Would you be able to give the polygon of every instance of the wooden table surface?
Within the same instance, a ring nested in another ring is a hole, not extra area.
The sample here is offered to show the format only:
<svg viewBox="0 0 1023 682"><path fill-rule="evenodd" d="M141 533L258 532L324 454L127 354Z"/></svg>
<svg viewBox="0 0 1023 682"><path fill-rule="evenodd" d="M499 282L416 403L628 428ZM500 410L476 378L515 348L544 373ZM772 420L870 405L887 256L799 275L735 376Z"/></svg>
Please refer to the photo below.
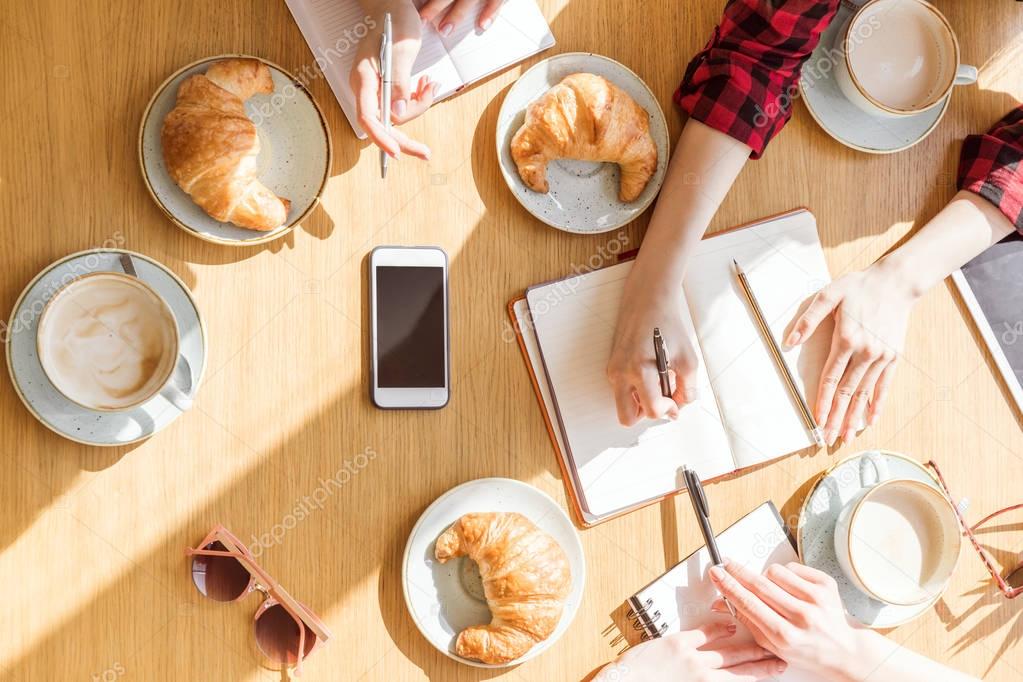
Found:
<svg viewBox="0 0 1023 682"><path fill-rule="evenodd" d="M355 138L322 77L309 83L332 129L336 157L322 206L287 238L243 250L200 242L172 225L152 202L141 179L135 150L139 118L154 89L179 66L209 55L238 52L260 55L297 72L314 62L283 2L44 1L9 3L0 18L0 57L5 77L0 137L0 309L9 310L25 284L45 265L75 250L109 245L138 250L166 264L192 288L209 328L209 367L194 409L146 443L119 449L88 448L60 438L32 419L8 381L0 382L0 578L6 606L0 611L0 678L15 680L268 680L280 677L260 668L251 652L255 597L230 606L203 600L192 586L183 550L220 521L245 540L288 527L261 555L265 568L327 621L336 638L308 661L308 680L578 679L614 655L603 632L620 601L701 544L684 497L581 532L588 564L585 600L565 637L540 658L508 671L482 671L457 664L434 650L417 631L403 605L399 563L410 528L429 503L453 485L494 475L527 481L565 504L566 498L545 429L505 315L505 302L520 289L589 262L617 233L585 237L560 233L531 218L512 197L499 175L494 142L495 121L504 94L529 61L470 89L407 127L435 151L430 164L401 160L380 183L375 149ZM715 229L805 204L815 212L833 276L866 266L920 225L952 195L960 142L966 133L983 130L1023 97L1023 7L1009 0L936 1L960 35L965 61L981 66L979 85L958 89L944 121L924 143L891 157L849 151L822 132L799 102L792 121L760 161L748 165L713 223ZM949 285L929 292L916 311L893 393L881 423L850 446L790 459L708 488L715 523L724 526L769 498L791 519L814 476L840 458L866 448L882 447L940 461L954 490L969 498L972 518L1023 498L1023 437L1020 422ZM377 244L440 244L451 255L452 401L437 412L383 412L367 399L366 254ZM665 109L674 140L682 123L669 101L690 56L704 44L721 12L722 1L542 0L561 51L595 51L620 60L646 80ZM979 561L966 550L946 597L922 617L889 635L906 646L993 681L1023 678L1021 605L996 596ZM1020 551L1023 537L1018 531L989 537L1000 559ZM639 245L648 215L624 230L630 245ZM323 500L299 521L293 510L308 496Z"/></svg>

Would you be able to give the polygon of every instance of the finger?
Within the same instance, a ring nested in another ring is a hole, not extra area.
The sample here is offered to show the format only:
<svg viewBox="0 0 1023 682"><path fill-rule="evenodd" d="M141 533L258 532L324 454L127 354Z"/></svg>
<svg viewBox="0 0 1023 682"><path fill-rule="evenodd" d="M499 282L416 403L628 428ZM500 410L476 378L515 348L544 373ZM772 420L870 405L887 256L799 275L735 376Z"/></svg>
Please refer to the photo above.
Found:
<svg viewBox="0 0 1023 682"><path fill-rule="evenodd" d="M701 650L698 657L701 662L706 664L706 668L723 668L753 661L757 661L774 656L771 652L753 642L737 645L726 645L716 649Z"/></svg>
<svg viewBox="0 0 1023 682"><path fill-rule="evenodd" d="M487 30L492 24L499 12L504 0L488 0L485 4L479 15L477 22L478 27L482 30Z"/></svg>
<svg viewBox="0 0 1023 682"><path fill-rule="evenodd" d="M625 382L615 384L614 389L617 412L619 423L624 426L629 427L634 425L639 421L641 414L635 399L632 385Z"/></svg>
<svg viewBox="0 0 1023 682"><path fill-rule="evenodd" d="M856 391L873 362L872 358L864 352L860 352L853 357L835 391L834 397L825 428L825 439L830 446L836 441L842 430L848 408L855 390Z"/></svg>
<svg viewBox="0 0 1023 682"><path fill-rule="evenodd" d="M776 644L791 627L781 616L732 576L729 572L718 566L710 568L710 577L719 591L728 598L737 612L737 615L744 624L759 631L765 639L760 644Z"/></svg>
<svg viewBox="0 0 1023 682"><path fill-rule="evenodd" d="M797 319L785 341L785 345L792 346L800 344L810 337L820 324L837 306L840 299L831 288L824 288L816 294L810 304Z"/></svg>
<svg viewBox="0 0 1023 682"><path fill-rule="evenodd" d="M420 49L420 39L417 37L400 39L395 42L392 54L392 72L393 84L391 108L392 121L399 124L416 117L408 112L416 89L415 85L411 81L412 69Z"/></svg>
<svg viewBox="0 0 1023 682"><path fill-rule="evenodd" d="M452 4L452 0L428 0L419 10L420 19L424 22L432 22L446 9Z"/></svg>
<svg viewBox="0 0 1023 682"><path fill-rule="evenodd" d="M897 361L891 361L884 369L881 374L875 387L874 395L871 401L867 419L868 426L872 426L876 421L882 410L888 393L891 382L894 376L894 372Z"/></svg>
<svg viewBox="0 0 1023 682"><path fill-rule="evenodd" d="M475 0L456 0L447 12L439 21L439 30L442 36L448 36L467 19L471 9L475 6Z"/></svg>
<svg viewBox="0 0 1023 682"><path fill-rule="evenodd" d="M762 646L767 647L771 646L771 642L755 624L750 622L749 619L736 611L736 619L740 621L752 634L756 643ZM720 596L711 604L710 611L724 615L731 615L729 608Z"/></svg>
<svg viewBox="0 0 1023 682"><path fill-rule="evenodd" d="M810 567L798 562L790 562L785 565L788 570L809 582L827 588L833 587L835 583L834 579L829 574L814 568Z"/></svg>
<svg viewBox="0 0 1023 682"><path fill-rule="evenodd" d="M400 155L400 146L394 138L386 132L383 125L380 121L379 108L379 77L370 59L363 59L355 68L352 73L352 86L357 98L358 118L360 125L374 143L393 157L397 159Z"/></svg>
<svg viewBox="0 0 1023 682"><path fill-rule="evenodd" d="M423 75L417 82L416 87L409 95L407 100L402 100L400 115L396 110L398 103L392 106L392 121L396 124L402 124L414 119L421 115L433 104L434 98L435 84L431 83L428 76Z"/></svg>
<svg viewBox="0 0 1023 682"><path fill-rule="evenodd" d="M644 416L652 419L656 419L666 416L672 419L677 418L680 409L672 398L663 396L660 391L660 383L655 372L648 372L635 388Z"/></svg>
<svg viewBox="0 0 1023 682"><path fill-rule="evenodd" d="M426 161L430 160L431 152L428 146L418 141L413 139L397 128L390 128L390 134L400 146L402 152L419 159Z"/></svg>
<svg viewBox="0 0 1023 682"><path fill-rule="evenodd" d="M843 439L846 443L854 439L859 430L865 425L865 414L870 398L874 393L875 386L884 368L890 361L882 358L875 361L869 368L855 391L846 416Z"/></svg>
<svg viewBox="0 0 1023 682"><path fill-rule="evenodd" d="M680 406L695 402L699 397L699 390L696 371L692 370L684 370L680 372L674 370L669 370L671 376L673 389L672 399Z"/></svg>
<svg viewBox="0 0 1023 682"><path fill-rule="evenodd" d="M687 630L669 635L666 639L675 639L678 644L689 649L697 649L711 643L728 638L735 634L737 628L735 622L716 621L691 630Z"/></svg>
<svg viewBox="0 0 1023 682"><path fill-rule="evenodd" d="M836 332L833 336L830 352L824 367L818 388L818 392L815 417L818 425L823 426L827 422L832 406L835 392L845 372L852 355L846 341Z"/></svg>
<svg viewBox="0 0 1023 682"><path fill-rule="evenodd" d="M803 601L813 601L815 597L815 590L821 586L808 580L782 564L772 564L765 572L766 577L794 597Z"/></svg>
<svg viewBox="0 0 1023 682"><path fill-rule="evenodd" d="M762 574L751 570L737 562L727 562L724 569L754 595L791 623L798 615L804 605L792 595Z"/></svg>
<svg viewBox="0 0 1023 682"><path fill-rule="evenodd" d="M754 682L771 679L783 673L789 667L787 663L777 658L772 658L759 661L743 663L721 670L716 671L708 678L713 682Z"/></svg>

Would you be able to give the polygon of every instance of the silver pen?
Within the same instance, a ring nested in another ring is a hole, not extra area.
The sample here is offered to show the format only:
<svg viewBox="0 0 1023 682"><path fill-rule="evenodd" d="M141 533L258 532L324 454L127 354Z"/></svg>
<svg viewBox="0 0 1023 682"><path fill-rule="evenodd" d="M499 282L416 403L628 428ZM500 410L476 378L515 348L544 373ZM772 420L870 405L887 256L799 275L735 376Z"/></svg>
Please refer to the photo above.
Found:
<svg viewBox="0 0 1023 682"><path fill-rule="evenodd" d="M389 133L391 125L392 67L392 47L393 43L391 14L387 12L384 16L384 26L380 51L380 69L382 85L381 90L381 119L385 130ZM386 178L389 156L386 151L380 150L380 156L381 178Z"/></svg>

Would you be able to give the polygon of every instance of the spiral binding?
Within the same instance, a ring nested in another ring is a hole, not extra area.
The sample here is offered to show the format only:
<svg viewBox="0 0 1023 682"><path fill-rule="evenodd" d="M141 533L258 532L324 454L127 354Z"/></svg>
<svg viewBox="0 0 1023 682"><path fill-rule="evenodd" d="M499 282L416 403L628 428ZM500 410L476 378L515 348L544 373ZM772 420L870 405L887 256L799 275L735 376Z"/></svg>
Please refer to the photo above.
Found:
<svg viewBox="0 0 1023 682"><path fill-rule="evenodd" d="M661 611L657 610L652 613L649 612L653 605L652 600L647 598L640 609L631 608L627 611L626 618L632 621L631 624L634 630L644 631L640 641L645 641L662 636L668 630L668 623L664 622L657 625L662 616Z"/></svg>

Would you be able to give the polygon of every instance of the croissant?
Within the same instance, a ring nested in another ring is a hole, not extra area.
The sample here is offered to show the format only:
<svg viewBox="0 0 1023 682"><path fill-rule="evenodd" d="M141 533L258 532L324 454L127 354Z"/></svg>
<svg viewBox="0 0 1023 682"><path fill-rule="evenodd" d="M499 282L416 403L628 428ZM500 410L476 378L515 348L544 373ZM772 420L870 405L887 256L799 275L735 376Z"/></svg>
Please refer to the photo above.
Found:
<svg viewBox="0 0 1023 682"><path fill-rule="evenodd" d="M549 161L561 158L617 163L620 168L619 199L624 202L634 201L641 193L657 168L658 151L649 131L649 114L626 93L602 77L587 73L577 73L568 76L529 106L524 122L511 141L511 154L523 182L532 190L543 193L549 190L545 167Z"/></svg>
<svg viewBox="0 0 1023 682"><path fill-rule="evenodd" d="M260 145L255 126L245 113L244 101L256 93L269 94L274 88L270 69L260 61L252 59L226 59L215 63L203 74L192 75L178 89L176 105L166 117L161 130L161 140L166 168L174 181L210 216L221 222L231 222L240 227L264 231L275 229L286 221L291 202L277 196L257 179L257 161Z"/></svg>
<svg viewBox="0 0 1023 682"><path fill-rule="evenodd" d="M492 619L489 624L468 627L459 633L456 643L456 654L491 664L505 663L519 658L537 643L548 638L558 625L571 585L571 570L565 553L556 541L520 513L471 513L464 515L442 534L436 542L435 556L442 563L451 558L466 555L477 563Z"/></svg>

